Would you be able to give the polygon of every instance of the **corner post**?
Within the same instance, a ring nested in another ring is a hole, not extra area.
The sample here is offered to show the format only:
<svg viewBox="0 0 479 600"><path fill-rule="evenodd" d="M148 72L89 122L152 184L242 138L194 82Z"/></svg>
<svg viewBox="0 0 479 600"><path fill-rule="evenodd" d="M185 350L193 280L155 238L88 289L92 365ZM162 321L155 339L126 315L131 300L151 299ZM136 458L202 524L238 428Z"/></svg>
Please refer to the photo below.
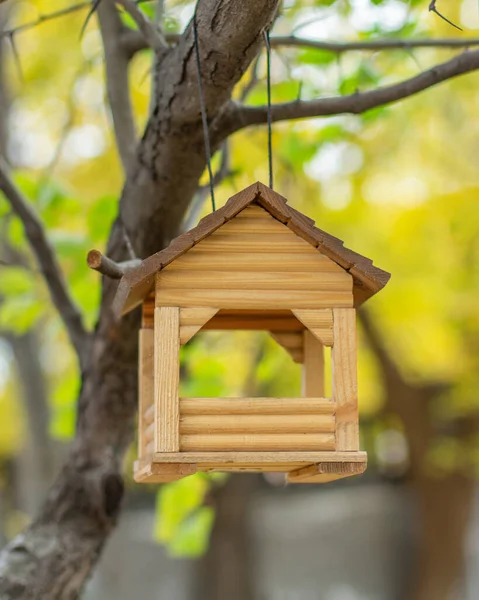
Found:
<svg viewBox="0 0 479 600"><path fill-rule="evenodd" d="M154 399L155 411L154 452L179 452L179 363L180 341L179 307L156 307L154 317Z"/></svg>
<svg viewBox="0 0 479 600"><path fill-rule="evenodd" d="M304 360L302 372L302 393L303 397L311 397L320 398L324 397L325 392L324 383L324 348L322 344L308 329L303 332L303 348Z"/></svg>
<svg viewBox="0 0 479 600"><path fill-rule="evenodd" d="M333 378L332 383L333 399L336 403L336 451L359 451L358 403L357 380L356 335L356 311L352 308L335 308L333 312L333 331L332 364Z"/></svg>
<svg viewBox="0 0 479 600"><path fill-rule="evenodd" d="M153 415L152 410L154 402L154 337L152 329L142 328L139 332L139 395L138 418L138 455L140 460L147 456L148 434L147 430L153 425Z"/></svg>

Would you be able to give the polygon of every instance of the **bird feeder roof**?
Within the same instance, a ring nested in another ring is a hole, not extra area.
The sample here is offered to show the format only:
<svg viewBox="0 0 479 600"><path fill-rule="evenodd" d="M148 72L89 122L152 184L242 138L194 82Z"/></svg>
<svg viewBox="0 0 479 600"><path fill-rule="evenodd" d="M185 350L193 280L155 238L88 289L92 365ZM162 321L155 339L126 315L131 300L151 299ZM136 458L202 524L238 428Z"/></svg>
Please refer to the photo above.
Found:
<svg viewBox="0 0 479 600"><path fill-rule="evenodd" d="M345 247L341 240L316 227L314 221L287 204L287 199L258 181L231 197L224 206L203 218L197 226L173 239L167 248L143 260L141 265L125 274L121 279L113 305L114 312L118 317L127 313L143 302L154 287L156 274L228 222L250 205L259 205L274 218L284 224L294 233L351 274L353 280L354 306L358 306L385 286L390 277L389 273L374 266L371 260Z"/></svg>

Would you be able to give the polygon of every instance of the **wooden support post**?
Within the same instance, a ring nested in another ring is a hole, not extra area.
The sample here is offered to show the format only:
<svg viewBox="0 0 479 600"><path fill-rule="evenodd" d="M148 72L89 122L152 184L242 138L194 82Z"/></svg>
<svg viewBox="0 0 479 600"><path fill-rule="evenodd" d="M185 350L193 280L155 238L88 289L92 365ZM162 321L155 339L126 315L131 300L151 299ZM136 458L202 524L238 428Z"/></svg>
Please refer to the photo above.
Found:
<svg viewBox="0 0 479 600"><path fill-rule="evenodd" d="M357 451L359 447L357 382L356 345L356 313L354 309L346 308L333 309L333 328L334 338L332 350L332 366L333 378L332 382L333 398L337 406L336 417L337 428L336 433L336 451Z"/></svg>
<svg viewBox="0 0 479 600"><path fill-rule="evenodd" d="M154 318L154 341L155 361L154 384L155 414L155 425L154 448L155 452L179 452L179 362L180 340L179 307L156 307Z"/></svg>
<svg viewBox="0 0 479 600"><path fill-rule="evenodd" d="M302 376L302 393L303 397L324 397L324 348L320 341L307 329L303 334L304 360Z"/></svg>
<svg viewBox="0 0 479 600"><path fill-rule="evenodd" d="M145 438L145 432L147 427L146 418L146 414L149 408L153 407L154 399L154 352L153 329L140 329L139 334L139 392L138 427L138 453L140 460L145 456L147 441Z"/></svg>

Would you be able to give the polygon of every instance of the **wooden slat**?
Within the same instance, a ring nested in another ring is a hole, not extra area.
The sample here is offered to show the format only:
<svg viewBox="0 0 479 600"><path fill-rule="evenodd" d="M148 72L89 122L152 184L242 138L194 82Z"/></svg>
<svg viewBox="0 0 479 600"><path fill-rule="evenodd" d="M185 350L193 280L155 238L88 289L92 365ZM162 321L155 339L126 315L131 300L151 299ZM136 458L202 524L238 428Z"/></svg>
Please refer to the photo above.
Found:
<svg viewBox="0 0 479 600"><path fill-rule="evenodd" d="M300 331L304 331L304 325L295 318L280 318L264 316L260 317L248 316L236 316L224 314L225 315L218 315L205 325L204 330L252 330L289 332Z"/></svg>
<svg viewBox="0 0 479 600"><path fill-rule="evenodd" d="M184 452L207 451L262 451L315 450L322 451L335 449L335 434L320 433L318 434L219 434L197 435L180 435L180 450Z"/></svg>
<svg viewBox="0 0 479 600"><path fill-rule="evenodd" d="M139 405L138 412L139 416L138 439L138 454L140 458L143 457L146 451L145 426L144 415L149 410L153 419L154 410L153 406L154 402L154 338L152 329L140 329L139 334Z"/></svg>
<svg viewBox="0 0 479 600"><path fill-rule="evenodd" d="M245 433L331 433L335 431L335 419L333 414L321 415L308 414L306 415L185 415L180 417L180 435L186 434Z"/></svg>
<svg viewBox="0 0 479 600"><path fill-rule="evenodd" d="M234 219L223 226L223 232L234 233L251 233L271 234L271 235L288 233L285 229L285 225L276 220L271 217L269 219L262 217L252 216L247 219L243 218L239 219Z"/></svg>
<svg viewBox="0 0 479 600"><path fill-rule="evenodd" d="M309 331L303 332L304 348L304 358L302 384L302 392L304 397L320 397L324 396L324 351L323 346L313 334Z"/></svg>
<svg viewBox="0 0 479 600"><path fill-rule="evenodd" d="M282 234L266 235L250 233L246 234L229 234L223 233L223 228L198 244L198 248L203 252L227 252L242 253L240 252L277 253L286 250L292 254L309 254L312 252L317 252L313 247L301 238L292 233L286 232Z"/></svg>
<svg viewBox="0 0 479 600"><path fill-rule="evenodd" d="M333 340L333 317L331 309L324 309L320 310L310 309L301 309L295 308L291 311L321 343L326 346L332 346Z"/></svg>
<svg viewBox="0 0 479 600"><path fill-rule="evenodd" d="M154 441L155 431L156 426L155 422L151 422L148 426L144 427L143 438L145 441L146 445Z"/></svg>
<svg viewBox="0 0 479 600"><path fill-rule="evenodd" d="M258 310L233 312L230 308L229 310L221 310L200 329L205 330L255 330L288 332L293 331L302 331L306 328L289 310L276 311ZM144 310L142 324L142 328L153 328L154 305L151 309ZM187 327L190 325L180 325L180 332L183 327ZM188 308L180 309L180 315L182 310L189 310Z"/></svg>
<svg viewBox="0 0 479 600"><path fill-rule="evenodd" d="M289 483L325 483L339 479L363 473L366 470L367 464L366 458L363 462L344 462L322 463L315 464L300 468L296 470L292 470L288 475L286 481Z"/></svg>
<svg viewBox="0 0 479 600"><path fill-rule="evenodd" d="M246 309L266 309L272 306L285 309L294 306L298 308L324 308L333 306L342 307L351 307L353 303L352 293L345 292L299 291L227 290L167 290L163 289L156 299L157 306L171 306L188 307L194 305L198 306L228 308L236 308L240 306Z"/></svg>
<svg viewBox="0 0 479 600"><path fill-rule="evenodd" d="M156 452L175 452L179 450L179 352L180 348L179 331L179 307L156 307L155 312L155 325L154 329L155 349L155 437L154 444Z"/></svg>
<svg viewBox="0 0 479 600"><path fill-rule="evenodd" d="M269 221L273 220L276 221L270 214L261 207L257 206L249 206L237 214L235 218L247 219L254 218L261 218Z"/></svg>
<svg viewBox="0 0 479 600"><path fill-rule="evenodd" d="M155 409L154 404L151 404L143 413L143 426L147 426L154 421ZM152 377L153 375L153 366L152 368ZM154 392L153 394L153 399L154 397Z"/></svg>
<svg viewBox="0 0 479 600"><path fill-rule="evenodd" d="M280 464L305 463L309 465L313 463L334 462L364 462L367 457L366 452L298 451L284 452L286 451L262 452L251 452L253 451L233 452L198 452L184 453L180 452L174 453L156 453L153 458L154 461L160 463L184 463L207 464L211 463L222 464L250 463L255 464Z"/></svg>
<svg viewBox="0 0 479 600"><path fill-rule="evenodd" d="M318 273L304 272L270 272L228 271L197 271L193 270L175 271L165 271L159 273L158 284L161 295L163 290L178 289L195 289L199 290L218 289L272 290L298 290L348 292L352 295L352 279L346 272L340 273L334 272Z"/></svg>
<svg viewBox="0 0 479 600"><path fill-rule="evenodd" d="M332 362L333 376L332 383L333 397L337 405L337 450L346 451L355 451L359 448L358 425L357 373L356 352L356 315L354 309L333 309L333 318L334 341L332 349Z"/></svg>
<svg viewBox="0 0 479 600"><path fill-rule="evenodd" d="M223 464L210 463L212 464L197 465L197 470L203 472L238 472L269 473L273 472L286 473L292 470L296 470L302 466L301 464L286 465L282 464L277 465L273 464L262 465L260 464L235 464L226 466Z"/></svg>
<svg viewBox="0 0 479 600"><path fill-rule="evenodd" d="M332 400L325 398L180 398L180 415L246 415L250 414L263 415L327 414L333 414L336 406Z"/></svg>
<svg viewBox="0 0 479 600"><path fill-rule="evenodd" d="M227 254L220 252L206 251L200 250L200 244L194 247L186 254L166 267L162 272L170 272L178 270L228 271L271 272L329 272L344 273L344 270L335 263L308 245L307 246L311 252L303 254L295 254L288 251L288 245L275 253L258 251L244 252L232 252Z"/></svg>

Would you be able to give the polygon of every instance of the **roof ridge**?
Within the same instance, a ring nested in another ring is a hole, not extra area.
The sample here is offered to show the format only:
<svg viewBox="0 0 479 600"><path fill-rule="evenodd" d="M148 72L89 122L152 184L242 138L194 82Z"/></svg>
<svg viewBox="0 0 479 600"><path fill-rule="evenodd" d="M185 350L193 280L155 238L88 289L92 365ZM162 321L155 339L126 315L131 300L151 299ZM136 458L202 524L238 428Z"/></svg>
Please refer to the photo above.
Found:
<svg viewBox="0 0 479 600"><path fill-rule="evenodd" d="M379 290L389 281L390 274L374 266L371 260L345 247L343 241L316 227L314 221L299 211L288 205L285 197L258 181L228 198L225 205L201 219L196 226L173 239L168 247L143 260L139 267L130 271L121 279L113 305L114 312L119 315L129 311L141 302L154 286L155 274L213 233L253 203L257 204L320 252L335 262L353 276L358 305Z"/></svg>

